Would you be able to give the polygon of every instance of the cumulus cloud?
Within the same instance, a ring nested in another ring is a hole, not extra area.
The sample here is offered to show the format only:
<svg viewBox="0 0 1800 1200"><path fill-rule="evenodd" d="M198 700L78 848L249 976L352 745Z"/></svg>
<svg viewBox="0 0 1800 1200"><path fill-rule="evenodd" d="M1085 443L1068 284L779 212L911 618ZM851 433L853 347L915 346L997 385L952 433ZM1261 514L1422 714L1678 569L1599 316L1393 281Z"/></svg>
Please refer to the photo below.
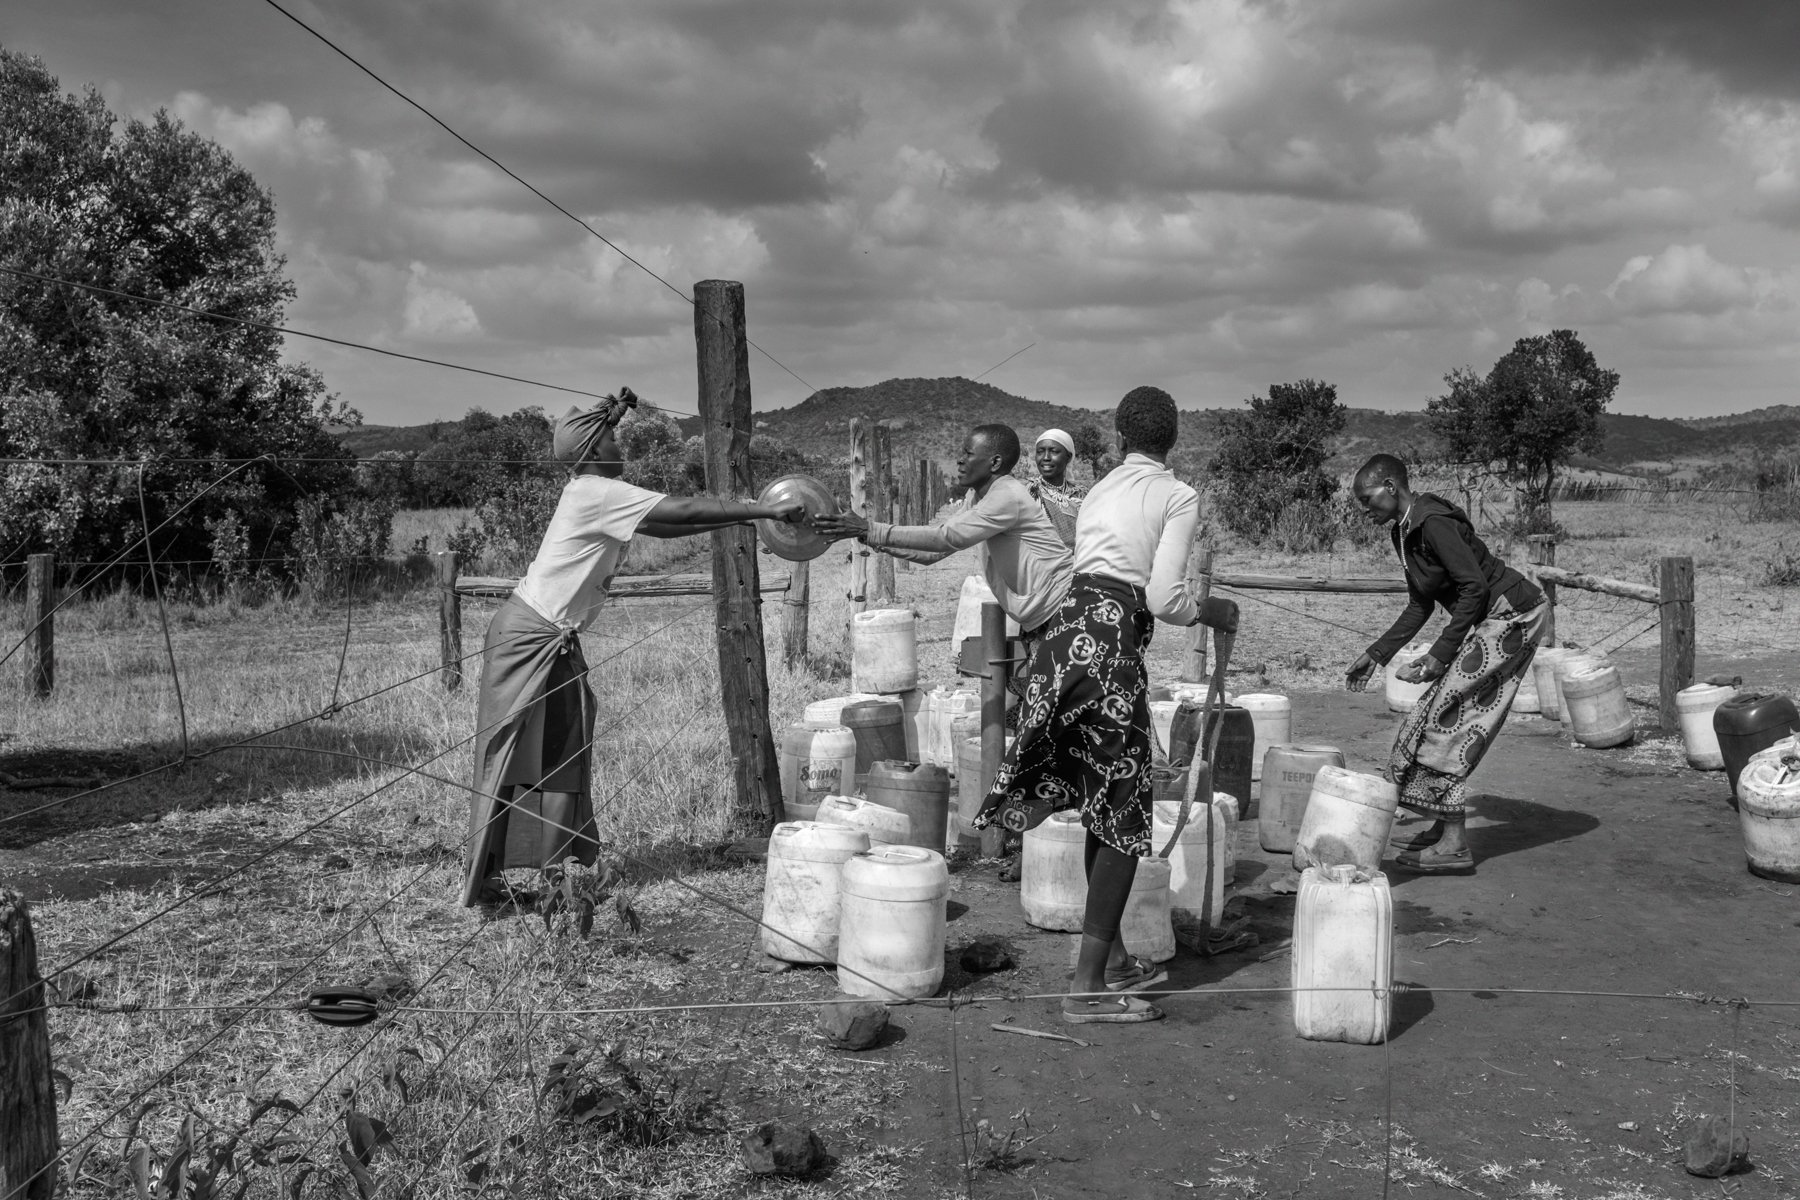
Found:
<svg viewBox="0 0 1800 1200"><path fill-rule="evenodd" d="M1725 34L1718 4L1692 20L1670 0L1446 6L1434 0L919 0L841 0L621 0L600 10L576 0L317 0L307 18L682 291L702 277L745 281L752 336L815 385L867 382L896 374L975 374L1034 340L994 381L1053 401L1116 400L1119 380L1167 379L1183 395L1229 401L1281 378L1328 377L1351 403L1422 398L1450 366L1491 357L1520 335L1569 324L1606 340L1609 365L1655 360L1669 345L1798 348L1787 263L1800 257L1800 105L1756 65L1779 31L1764 5ZM110 0L108 37L71 37L71 46L140 46L85 73L81 62L52 63L67 79L104 78L140 112L161 104L232 150L277 197L281 243L302 294L289 318L303 327L563 380L618 372L666 396L692 392L691 312L679 297L292 28L179 0L157 11ZM405 386L334 356L331 383L365 407L508 402ZM793 403L806 389L756 359L759 404ZM68 20L45 6L22 19L29 30Z"/></svg>
<svg viewBox="0 0 1800 1200"><path fill-rule="evenodd" d="M1714 74L1735 89L1755 94L1800 94L1800 76L1793 70L1793 49L1800 44L1800 11L1787 0L1717 0L1701 5L1688 0L1508 0L1504 3L1446 4L1439 0L1340 0L1334 6L1345 28L1367 35L1431 47L1470 58L1488 68L1556 70L1630 67L1648 61L1677 60Z"/></svg>

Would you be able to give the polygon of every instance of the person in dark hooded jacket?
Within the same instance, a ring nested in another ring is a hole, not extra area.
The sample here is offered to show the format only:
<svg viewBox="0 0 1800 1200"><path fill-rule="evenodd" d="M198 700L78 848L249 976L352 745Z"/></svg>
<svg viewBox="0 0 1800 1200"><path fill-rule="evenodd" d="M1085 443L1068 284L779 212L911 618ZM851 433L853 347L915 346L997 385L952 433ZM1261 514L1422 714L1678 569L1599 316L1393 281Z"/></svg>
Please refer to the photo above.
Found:
<svg viewBox="0 0 1800 1200"><path fill-rule="evenodd" d="M1427 655L1398 670L1399 680L1432 684L1401 723L1389 760L1387 776L1398 786L1400 805L1434 819L1424 833L1396 835L1397 867L1421 873L1463 872L1474 866L1464 831L1468 798L1466 782L1504 723L1524 674L1529 670L1549 612L1542 590L1487 549L1462 509L1433 494L1412 492L1405 464L1391 455L1378 454L1361 467L1353 483L1354 498L1371 521L1392 524L1391 536L1406 578L1410 602L1391 628L1354 662L1346 675L1349 689L1363 691L1377 665L1383 665L1423 627L1437 605L1449 612L1449 620Z"/></svg>

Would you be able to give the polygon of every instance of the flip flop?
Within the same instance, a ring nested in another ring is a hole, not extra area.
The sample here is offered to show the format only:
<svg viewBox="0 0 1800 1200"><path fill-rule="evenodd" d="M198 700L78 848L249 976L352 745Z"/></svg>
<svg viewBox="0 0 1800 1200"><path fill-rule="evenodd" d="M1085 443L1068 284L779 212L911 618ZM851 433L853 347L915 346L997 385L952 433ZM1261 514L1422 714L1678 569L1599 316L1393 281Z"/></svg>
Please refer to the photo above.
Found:
<svg viewBox="0 0 1800 1200"><path fill-rule="evenodd" d="M1168 980L1168 971L1133 954L1127 958L1128 966L1125 971L1115 976L1110 971L1104 983L1110 992L1122 992L1138 990Z"/></svg>
<svg viewBox="0 0 1800 1200"><path fill-rule="evenodd" d="M1403 853L1395 856L1394 865L1399 869L1418 874L1456 874L1472 872L1474 865L1471 852L1466 848L1456 852L1433 854L1430 847L1422 850Z"/></svg>
<svg viewBox="0 0 1800 1200"><path fill-rule="evenodd" d="M1147 1001L1131 996L1120 996L1106 999L1073 1001L1075 1010L1065 1006L1072 1002L1065 999L1062 1014L1064 1022L1074 1024L1103 1023L1142 1023L1162 1019L1164 1015L1162 1011Z"/></svg>

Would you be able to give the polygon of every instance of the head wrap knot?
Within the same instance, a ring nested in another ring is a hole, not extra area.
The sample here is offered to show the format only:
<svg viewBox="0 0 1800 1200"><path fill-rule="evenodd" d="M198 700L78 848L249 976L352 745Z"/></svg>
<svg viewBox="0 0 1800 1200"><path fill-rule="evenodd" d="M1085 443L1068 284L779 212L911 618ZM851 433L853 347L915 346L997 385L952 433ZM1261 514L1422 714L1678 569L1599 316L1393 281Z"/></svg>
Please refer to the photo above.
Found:
<svg viewBox="0 0 1800 1200"><path fill-rule="evenodd" d="M553 457L558 461L574 465L589 461L599 441L620 421L627 411L636 408L639 398L628 387L620 389L618 396L609 396L587 411L573 407L556 422L553 438Z"/></svg>

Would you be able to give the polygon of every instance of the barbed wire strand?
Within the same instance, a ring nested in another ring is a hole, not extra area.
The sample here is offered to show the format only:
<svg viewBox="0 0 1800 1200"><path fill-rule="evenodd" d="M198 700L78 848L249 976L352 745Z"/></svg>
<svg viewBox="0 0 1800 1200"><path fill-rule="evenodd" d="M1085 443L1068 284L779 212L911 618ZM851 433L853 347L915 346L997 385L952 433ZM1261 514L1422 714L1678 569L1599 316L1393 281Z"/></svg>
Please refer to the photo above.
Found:
<svg viewBox="0 0 1800 1200"><path fill-rule="evenodd" d="M1745 998L1727 1000L1715 995L1633 992L1572 988L1488 986L1459 986L1396 982L1390 990L1397 996L1416 992L1430 994L1633 1000L1689 1004L1740 1004L1755 1008L1800 1009L1800 999ZM720 1001L691 1001L655 1005L546 1007L530 1010L544 1016L589 1017L786 1008L814 1008L841 1002L837 996L772 1000ZM1135 990L1133 996L1168 999L1220 996L1289 996L1301 993L1318 994L1369 993L1369 985L1335 985L1159 988ZM49 1004L46 1009L64 1009L107 1015L233 1011L247 1006L239 1004L213 1004L121 1007L116 1014L86 1001ZM1003 992L965 996L958 1002L966 1006L1066 1000L1070 992L1032 993ZM486 1007L409 1006L401 1003L388 1012L446 1016L473 1015L497 1017L512 1015L515 1009ZM907 998L890 996L881 1001L893 1007L945 1008L948 1003L944 997ZM292 1004L249 1006L260 1011L293 1011Z"/></svg>
<svg viewBox="0 0 1800 1200"><path fill-rule="evenodd" d="M174 521L177 517L210 492L253 463L263 459L248 460L222 475L181 505L154 529L146 529L144 535L125 547L111 562L108 569L121 563L143 543ZM28 627L23 635L4 655L0 655L0 664L4 664L48 621L104 572L97 572L93 578L72 589L51 607L45 615Z"/></svg>
<svg viewBox="0 0 1800 1200"><path fill-rule="evenodd" d="M292 1009L292 1004L281 1006L267 1006L265 1002L303 972L320 961L332 948L345 940L365 924L373 924L376 915L418 884L436 869L435 865L428 865L415 874L413 878L378 904L365 911L360 919L331 939L323 946L305 963L286 974L264 997L265 1004L229 1006L230 1010L239 1014L236 1020L230 1021L210 1038L171 1067L166 1069L122 1106L97 1123L73 1143L64 1145L55 1159L34 1175L34 1179L46 1169L52 1168L71 1151L87 1141L125 1110L134 1104L152 1089L171 1078L174 1073L204 1050L227 1030L233 1027L253 1011L268 1011L274 1009ZM378 1029L355 1050L345 1057L308 1098L296 1107L302 1111L311 1105L329 1084L334 1079L357 1057L370 1046L378 1035L394 1023L388 1022ZM467 939L443 961L431 977L414 991L413 995L421 995L474 941L491 922L485 919L480 921ZM591 747L590 743L541 776L536 786L541 787L542 783L582 754L587 753ZM610 805L630 783L630 778L614 790L595 813ZM299 1116L298 1110L274 1132L279 1137ZM38 986L45 986L66 967L41 977ZM208 894L223 878L196 890L197 895ZM546 922L546 928L531 948L535 950L548 935L549 926ZM463 844L471 840L484 830L471 830L462 840ZM521 955L515 974L529 961L528 955ZM303 1154L309 1153L319 1139L316 1135L313 1142L309 1144ZM186 1006L187 1011L200 1011L202 1006ZM238 1131L240 1136L249 1131L247 1125ZM372 796L389 785L385 784L370 794ZM137 1012L147 1011L141 1008L135 1008L124 1011ZM696 706L695 713L688 718L689 722L702 706ZM652 756L646 756L645 762L651 761ZM550 821L558 828L567 828ZM623 714L615 724L625 719ZM449 1057L448 1051L444 1061Z"/></svg>
<svg viewBox="0 0 1800 1200"><path fill-rule="evenodd" d="M0 817L0 826L41 813L182 765L180 760L172 760L132 775L109 781L66 797L59 798L20 812ZM461 664L485 654L489 646L463 654L451 663L442 663L344 702L337 707L340 711L377 698L390 692L442 673L446 666ZM293 720L224 745L201 750L192 760L200 760L216 754L247 748L267 738L319 719L324 715L323 711L304 715ZM684 620L712 607L710 602L686 608L669 620L589 666L589 674ZM530 630L494 642L495 648L532 635Z"/></svg>
<svg viewBox="0 0 1800 1200"><path fill-rule="evenodd" d="M185 763L190 757L190 746L187 716L177 663L169 627L169 614L163 599L154 552L153 537L148 535L143 540L146 561L158 614L176 702L181 748L181 761ZM145 467L140 466L137 473L137 494L142 524L146 530L150 529L144 486Z"/></svg>
<svg viewBox="0 0 1800 1200"><path fill-rule="evenodd" d="M574 387L555 384L462 364L430 358L264 321L202 309L172 301L0 264L0 272L50 285L65 286L109 297L181 312L202 318L316 341L411 362L478 375L528 386L597 399L608 399L608 395Z"/></svg>
<svg viewBox="0 0 1800 1200"><path fill-rule="evenodd" d="M416 774L426 766L517 716L515 712L429 756L417 764L402 769L400 774L342 806L296 833L280 840L150 916L40 976L45 983L54 980L74 967L88 961L143 929L217 889L221 885L365 803L407 778ZM585 837L585 832L558 826L578 837ZM558 686L569 686L586 678L578 676ZM285 749L302 751L306 748L290 747ZM629 714L620 714L620 722Z"/></svg>
<svg viewBox="0 0 1800 1200"><path fill-rule="evenodd" d="M561 204L451 126L428 108L359 60L328 37L275 0L264 0L267 4L341 57L384 89L425 117L462 145L567 218L699 312L722 325L724 319L700 306L696 300L604 234L592 224ZM745 337L745 343L814 394L819 390L752 339Z"/></svg>

